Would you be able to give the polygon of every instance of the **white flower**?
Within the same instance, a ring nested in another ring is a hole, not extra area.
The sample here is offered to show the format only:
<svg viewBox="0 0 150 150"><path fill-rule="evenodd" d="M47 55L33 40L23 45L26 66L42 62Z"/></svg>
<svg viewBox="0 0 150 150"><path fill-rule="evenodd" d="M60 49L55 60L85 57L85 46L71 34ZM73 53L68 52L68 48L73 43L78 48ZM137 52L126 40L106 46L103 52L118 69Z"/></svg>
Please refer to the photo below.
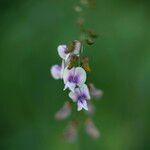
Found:
<svg viewBox="0 0 150 150"><path fill-rule="evenodd" d="M64 71L63 76L63 78L65 86L64 90L68 88L69 88L73 93L76 86L81 86L85 83L86 79L86 73L84 69L80 67L73 67L73 68L69 70L69 69L66 68Z"/></svg>
<svg viewBox="0 0 150 150"><path fill-rule="evenodd" d="M66 52L67 50L67 46L65 45L59 45L57 49L58 51L59 56L64 60L67 60L70 54Z"/></svg>
<svg viewBox="0 0 150 150"><path fill-rule="evenodd" d="M61 75L62 67L61 66L56 64L57 65L53 65L50 70L52 77L57 80L60 79L61 79Z"/></svg>
<svg viewBox="0 0 150 150"><path fill-rule="evenodd" d="M69 57L73 55L79 55L81 46L81 43L78 41L77 40L73 41L74 43L74 50L70 53L67 52L67 45L59 45L57 49L59 56L64 60L66 61L64 62L67 62Z"/></svg>
<svg viewBox="0 0 150 150"><path fill-rule="evenodd" d="M90 97L89 90L86 84L83 85L83 86L79 88L75 88L74 92L70 92L69 95L70 98L75 102L77 102L78 110L77 108L78 111L82 110L83 107L86 111L87 109L88 111L87 100L90 100Z"/></svg>

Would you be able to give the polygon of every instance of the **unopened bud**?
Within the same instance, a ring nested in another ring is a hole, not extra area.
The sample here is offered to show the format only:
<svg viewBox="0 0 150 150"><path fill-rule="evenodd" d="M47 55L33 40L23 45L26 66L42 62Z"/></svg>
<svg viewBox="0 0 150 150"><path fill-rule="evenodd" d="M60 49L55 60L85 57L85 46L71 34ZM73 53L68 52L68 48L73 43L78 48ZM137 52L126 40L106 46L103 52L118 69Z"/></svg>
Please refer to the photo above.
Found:
<svg viewBox="0 0 150 150"><path fill-rule="evenodd" d="M98 129L96 127L91 119L87 119L85 123L85 126L87 134L93 138L94 139L96 139L100 137L100 133Z"/></svg>
<svg viewBox="0 0 150 150"><path fill-rule="evenodd" d="M61 109L57 112L56 111L55 118L57 120L63 120L70 116L71 112L71 104L69 102L65 102L65 103Z"/></svg>

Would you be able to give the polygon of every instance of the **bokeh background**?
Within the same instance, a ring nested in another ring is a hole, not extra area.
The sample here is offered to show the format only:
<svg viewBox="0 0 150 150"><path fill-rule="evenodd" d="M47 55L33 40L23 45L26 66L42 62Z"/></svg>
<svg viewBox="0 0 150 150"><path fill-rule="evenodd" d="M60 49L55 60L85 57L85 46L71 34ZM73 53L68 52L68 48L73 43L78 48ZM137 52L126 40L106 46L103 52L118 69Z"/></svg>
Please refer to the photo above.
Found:
<svg viewBox="0 0 150 150"><path fill-rule="evenodd" d="M87 11L86 23L87 27L95 29L99 33L99 37L96 42L92 47L86 46L85 53L89 55L92 70L90 77L98 88L104 89L104 96L96 105L97 112L93 118L96 125L101 132L101 138L95 141L86 135L84 131L80 133L79 138L74 144L69 144L61 138L61 134L66 125L69 120L58 122L53 117L56 111L61 107L65 100L69 100L67 96L67 92L63 92L63 83L52 79L49 72L50 65L62 61L58 58L56 49L59 44L63 43L67 43L77 38L79 33L75 23L76 13L72 10L77 1L70 0L0 0L0 92L0 150L84 150L97 150L101 149L110 150L146 150L150 149L150 139L149 135L150 127L150 91L150 2L145 0L98 0L95 8Z"/></svg>

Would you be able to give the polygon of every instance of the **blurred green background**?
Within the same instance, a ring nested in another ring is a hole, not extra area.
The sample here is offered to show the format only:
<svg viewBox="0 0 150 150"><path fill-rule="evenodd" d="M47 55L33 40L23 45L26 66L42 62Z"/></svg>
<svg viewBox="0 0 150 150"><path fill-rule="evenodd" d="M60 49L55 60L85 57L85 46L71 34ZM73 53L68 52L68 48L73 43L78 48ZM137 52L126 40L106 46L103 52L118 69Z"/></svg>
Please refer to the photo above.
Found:
<svg viewBox="0 0 150 150"><path fill-rule="evenodd" d="M60 63L60 59L58 58L56 49L59 44L70 42L78 37L78 30L75 24L76 15L72 9L78 0L1 0L0 4L0 88L0 150L7 150L92 150L150 150L150 140L149 134L150 128L150 91L149 93L150 85L150 2L145 0L97 0L96 8L87 11L87 27L95 29L100 34L94 46L85 48L85 53L89 55L92 71L89 78L100 88L104 90L104 96L101 101L95 103L97 111L93 119L96 125L101 132L101 138L95 142L82 131L79 138L75 144L68 144L62 140L61 134L68 121L58 122L54 120L54 113L61 107L65 100L69 100L67 96L67 92L63 92L63 83L53 80L50 75L49 70L51 64Z"/></svg>

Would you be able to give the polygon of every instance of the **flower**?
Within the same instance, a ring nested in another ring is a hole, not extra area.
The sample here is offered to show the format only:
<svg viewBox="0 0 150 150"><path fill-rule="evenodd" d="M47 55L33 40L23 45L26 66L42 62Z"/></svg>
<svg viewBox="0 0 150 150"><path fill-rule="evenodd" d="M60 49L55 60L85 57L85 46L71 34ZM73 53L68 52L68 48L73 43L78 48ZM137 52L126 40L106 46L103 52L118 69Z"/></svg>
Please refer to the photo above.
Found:
<svg viewBox="0 0 150 150"><path fill-rule="evenodd" d="M68 88L69 88L73 93L76 86L81 86L85 83L86 79L86 73L84 69L80 67L73 67L73 68L69 70L69 69L66 68L64 71L63 76L64 83L65 85L64 90Z"/></svg>
<svg viewBox="0 0 150 150"><path fill-rule="evenodd" d="M67 46L65 45L59 45L57 49L59 55L63 60L67 60L67 58L68 58L70 54L68 53L67 52Z"/></svg>
<svg viewBox="0 0 150 150"><path fill-rule="evenodd" d="M86 111L87 109L88 111L87 100L90 100L90 96L88 88L86 84L83 85L83 86L79 88L75 88L74 92L70 92L69 95L70 98L75 102L77 102L77 108L78 106L77 110L79 111L82 110L83 107Z"/></svg>
<svg viewBox="0 0 150 150"><path fill-rule="evenodd" d="M94 86L95 85L91 83L87 86L89 87L90 94L93 98L98 99L100 99L103 95L103 91L99 89L98 89Z"/></svg>
<svg viewBox="0 0 150 150"><path fill-rule="evenodd" d="M63 76L65 65L64 61L63 60L61 65L59 65L57 64L52 66L50 70L52 77L57 80L60 79L64 78L63 77Z"/></svg>
<svg viewBox="0 0 150 150"><path fill-rule="evenodd" d="M55 118L57 120L63 120L70 116L71 112L71 104L69 102L65 102L62 108L57 112L56 111Z"/></svg>
<svg viewBox="0 0 150 150"><path fill-rule="evenodd" d="M87 119L85 123L85 126L87 134L93 138L94 139L95 139L99 138L100 134L99 130L98 130L91 119Z"/></svg>
<svg viewBox="0 0 150 150"><path fill-rule="evenodd" d="M59 45L57 49L59 56L64 60L66 61L64 62L67 62L69 57L73 55L79 55L81 46L81 44L78 40L74 40L71 44L71 48L68 48L67 45ZM69 50L70 49L72 50Z"/></svg>
<svg viewBox="0 0 150 150"><path fill-rule="evenodd" d="M52 77L57 80L60 79L61 79L62 66L60 65L56 65L58 64L54 65L53 65L50 70Z"/></svg>

